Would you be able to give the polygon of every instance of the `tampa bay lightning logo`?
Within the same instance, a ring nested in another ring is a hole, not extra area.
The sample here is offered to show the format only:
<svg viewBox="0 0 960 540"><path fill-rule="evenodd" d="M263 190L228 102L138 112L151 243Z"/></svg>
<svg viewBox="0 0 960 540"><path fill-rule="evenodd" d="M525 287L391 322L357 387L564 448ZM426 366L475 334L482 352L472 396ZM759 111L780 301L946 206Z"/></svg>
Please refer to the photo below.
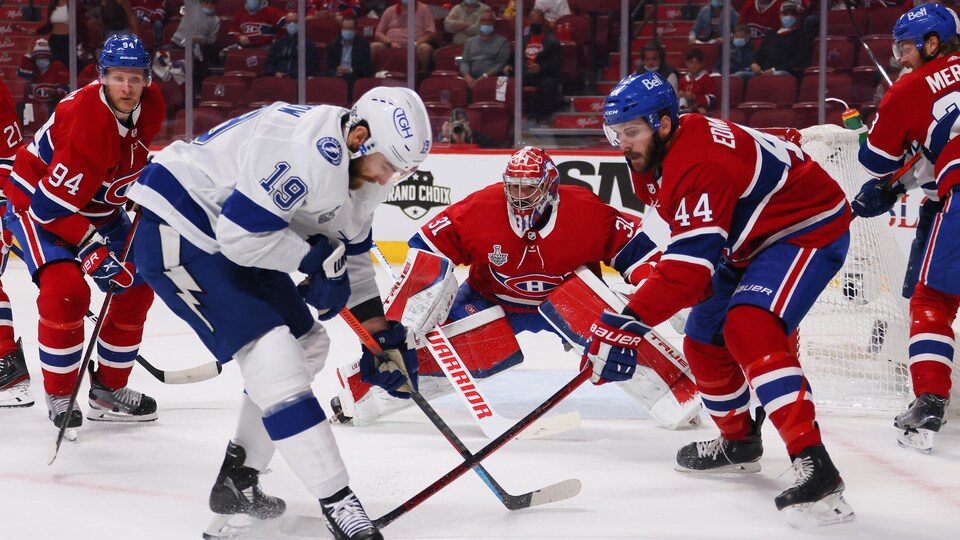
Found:
<svg viewBox="0 0 960 540"><path fill-rule="evenodd" d="M341 144L338 140L332 137L324 137L317 141L317 148L321 155L334 166L338 166L341 162L343 155Z"/></svg>

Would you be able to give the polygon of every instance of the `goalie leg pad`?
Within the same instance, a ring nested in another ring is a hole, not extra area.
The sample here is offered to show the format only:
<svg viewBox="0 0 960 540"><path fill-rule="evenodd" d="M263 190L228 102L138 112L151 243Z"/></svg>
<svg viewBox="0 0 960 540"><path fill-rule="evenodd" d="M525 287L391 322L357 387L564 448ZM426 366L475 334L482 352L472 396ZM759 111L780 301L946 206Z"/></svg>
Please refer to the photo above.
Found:
<svg viewBox="0 0 960 540"><path fill-rule="evenodd" d="M426 251L411 249L408 253L401 275L391 290L384 303L387 320L398 321L418 335L423 335L447 318L457 292L457 283L453 273L454 266L450 260Z"/></svg>
<svg viewBox="0 0 960 540"><path fill-rule="evenodd" d="M501 372L506 369L522 363L523 355L511 325L507 319L504 310L499 306L493 306L440 327L459 357L462 365L452 355L446 354L440 349L436 350L449 369L455 370L464 368L469 369L473 376L480 379L486 378ZM434 361L435 370L426 373L443 375ZM438 344L439 340L431 340L429 334L425 337L429 344ZM423 351L424 347L418 350L418 355Z"/></svg>

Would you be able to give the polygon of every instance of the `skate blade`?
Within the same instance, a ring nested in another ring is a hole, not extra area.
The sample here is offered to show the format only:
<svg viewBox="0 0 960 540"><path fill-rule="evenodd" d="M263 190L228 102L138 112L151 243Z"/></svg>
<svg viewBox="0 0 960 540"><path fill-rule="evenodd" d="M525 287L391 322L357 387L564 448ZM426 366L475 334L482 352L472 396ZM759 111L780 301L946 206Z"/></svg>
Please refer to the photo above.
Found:
<svg viewBox="0 0 960 540"><path fill-rule="evenodd" d="M214 516L207 528L203 531L203 539L235 538L247 532L251 527L253 522L252 518L244 514L239 514L219 515Z"/></svg>
<svg viewBox="0 0 960 540"><path fill-rule="evenodd" d="M733 464L710 469L694 469L686 468L678 464L674 464L674 470L684 473L709 475L716 474L749 474L761 472L761 465L759 461L751 462L739 464Z"/></svg>
<svg viewBox="0 0 960 540"><path fill-rule="evenodd" d="M906 430L898 431L897 441L900 447L913 450L925 454L929 454L932 450L934 432L930 430L920 428L915 430Z"/></svg>
<svg viewBox="0 0 960 540"><path fill-rule="evenodd" d="M786 519L789 526L796 529L806 529L843 523L851 521L856 517L853 510L840 493L834 493L817 502L794 505L783 510L786 515Z"/></svg>
<svg viewBox="0 0 960 540"><path fill-rule="evenodd" d="M30 407L36 402L29 391L29 379L6 389L0 391L0 408L13 408Z"/></svg>
<svg viewBox="0 0 960 540"><path fill-rule="evenodd" d="M116 413L106 410L98 410L90 409L87 413L86 418L91 421L100 422L127 423L141 423L155 421L158 417L157 413L153 413L148 415L135 416L124 414Z"/></svg>

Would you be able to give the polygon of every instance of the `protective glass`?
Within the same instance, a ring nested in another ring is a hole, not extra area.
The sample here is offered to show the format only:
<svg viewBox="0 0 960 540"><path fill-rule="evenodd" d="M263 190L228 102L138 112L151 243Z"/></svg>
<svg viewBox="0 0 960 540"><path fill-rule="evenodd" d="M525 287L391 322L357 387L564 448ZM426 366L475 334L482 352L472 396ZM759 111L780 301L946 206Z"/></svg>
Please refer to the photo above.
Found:
<svg viewBox="0 0 960 540"><path fill-rule="evenodd" d="M901 58L910 54L917 50L913 40L904 40L892 44L892 47L894 58L899 62Z"/></svg>
<svg viewBox="0 0 960 540"><path fill-rule="evenodd" d="M111 71L101 77L101 84L109 86L120 86L129 85L132 87L144 87L150 84L151 77L138 74L134 74L134 75Z"/></svg>
<svg viewBox="0 0 960 540"><path fill-rule="evenodd" d="M612 146L620 147L626 141L632 141L645 139L649 137L653 134L653 129L644 121L640 122L621 124L615 128L606 123L603 124L604 133Z"/></svg>

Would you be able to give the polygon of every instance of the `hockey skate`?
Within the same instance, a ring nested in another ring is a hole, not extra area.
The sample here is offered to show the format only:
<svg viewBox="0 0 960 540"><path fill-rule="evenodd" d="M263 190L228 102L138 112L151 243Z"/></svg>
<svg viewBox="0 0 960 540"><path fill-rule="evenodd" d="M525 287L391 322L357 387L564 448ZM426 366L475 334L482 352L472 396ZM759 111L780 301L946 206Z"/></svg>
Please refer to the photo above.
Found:
<svg viewBox="0 0 960 540"><path fill-rule="evenodd" d="M931 453L934 434L939 431L941 426L946 423L944 419L945 409L949 402L946 397L930 393L923 393L912 402L907 410L896 416L894 424L898 431L898 442L901 447L916 450L922 453Z"/></svg>
<svg viewBox="0 0 960 540"><path fill-rule="evenodd" d="M157 405L154 399L146 395L126 387L115 390L110 389L100 383L94 374L89 395L89 403L90 409L87 414L87 418L93 421L124 422L142 422L153 421L157 419Z"/></svg>
<svg viewBox="0 0 960 540"><path fill-rule="evenodd" d="M68 429L64 433L64 437L68 440L75 441L77 437L75 428L82 426L83 418L81 412L75 407L70 413L68 421L67 418L67 409L69 405L70 396L52 396L45 393L45 399L48 409L48 417L59 430L66 420Z"/></svg>
<svg viewBox="0 0 960 540"><path fill-rule="evenodd" d="M757 407L752 429L745 439L733 441L725 439L722 434L712 441L694 442L684 446L678 451L675 470L682 472L713 473L752 473L759 472L761 468L759 461L763 453L761 434L761 428L765 418L765 410L761 407Z"/></svg>
<svg viewBox="0 0 960 540"><path fill-rule="evenodd" d="M246 457L244 448L231 442L227 446L225 458L210 495L209 501L210 509L217 515L203 534L203 538L228 538L238 536L251 526L250 518L261 520L278 518L286 510L286 504L282 499L264 494L259 483L260 472L252 468L243 466Z"/></svg>
<svg viewBox="0 0 960 540"><path fill-rule="evenodd" d="M833 464L824 446L820 444L806 448L795 456L791 456L793 460L792 469L796 477L794 485L783 492L775 498L776 507L787 514L787 521L790 526L795 528L836 524L854 520L855 514L842 495L844 484L837 470Z"/></svg>
<svg viewBox="0 0 960 540"><path fill-rule="evenodd" d="M0 359L0 408L28 407L33 405L35 401L29 390L30 378L23 355L21 341L17 340L17 349Z"/></svg>
<svg viewBox="0 0 960 540"><path fill-rule="evenodd" d="M330 498L320 500L326 525L336 540L383 540L383 536L372 523L356 496L349 487L345 487Z"/></svg>

